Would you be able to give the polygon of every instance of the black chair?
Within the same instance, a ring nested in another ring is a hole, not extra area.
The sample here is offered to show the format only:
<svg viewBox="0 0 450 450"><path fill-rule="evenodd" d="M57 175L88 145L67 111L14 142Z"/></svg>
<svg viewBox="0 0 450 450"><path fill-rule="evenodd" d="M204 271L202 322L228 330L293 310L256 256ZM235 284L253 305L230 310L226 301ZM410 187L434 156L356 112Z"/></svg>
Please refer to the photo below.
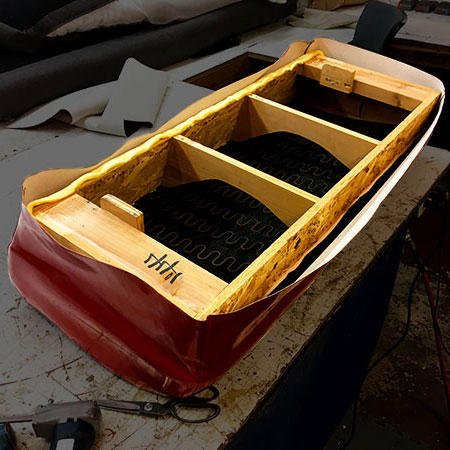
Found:
<svg viewBox="0 0 450 450"><path fill-rule="evenodd" d="M376 1L372 1L366 5L359 19L356 27L352 45L378 53L383 53L389 43L400 29L407 22L407 16L405 12L394 6L384 3Z"/></svg>

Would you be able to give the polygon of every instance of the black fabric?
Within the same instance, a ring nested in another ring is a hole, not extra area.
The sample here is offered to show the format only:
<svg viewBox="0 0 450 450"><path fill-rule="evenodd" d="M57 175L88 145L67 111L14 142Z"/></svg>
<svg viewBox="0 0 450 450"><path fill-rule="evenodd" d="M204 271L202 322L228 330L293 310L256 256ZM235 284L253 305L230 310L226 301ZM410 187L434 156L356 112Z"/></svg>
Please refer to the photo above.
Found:
<svg viewBox="0 0 450 450"><path fill-rule="evenodd" d="M170 188L161 187L141 199L134 205L144 213L146 234L227 282L230 282L267 248L272 242L288 228L278 218L253 197L219 180L207 180Z"/></svg>
<svg viewBox="0 0 450 450"><path fill-rule="evenodd" d="M277 132L257 137L241 142L231 142L216 150L233 158L317 196L321 197L348 172L348 168L321 146L296 134L284 132Z"/></svg>
<svg viewBox="0 0 450 450"><path fill-rule="evenodd" d="M383 140L396 126L396 124L389 124L378 122L370 122L337 115L311 107L302 103L300 99L291 102L288 106L316 117L327 121L378 140Z"/></svg>
<svg viewBox="0 0 450 450"><path fill-rule="evenodd" d="M45 37L52 31L64 24L76 18L99 8L113 0L35 0L31 1L25 0L1 0L0 5L0 49L7 54L32 55L37 54L45 47L45 43L51 40Z"/></svg>
<svg viewBox="0 0 450 450"><path fill-rule="evenodd" d="M109 33L107 39L103 40L97 36L94 44L89 45L83 37L79 37L78 43L69 44L70 51L59 45L38 55L15 55L0 51L0 120L10 119L34 107L50 100L80 89L117 79L125 60L132 57L153 68L160 69L190 57L230 37L259 26L273 22L292 13L296 6L296 0L290 0L285 4L277 4L259 0L245 0L186 21L158 27L138 28L135 33L122 32L119 37L113 38Z"/></svg>
<svg viewBox="0 0 450 450"><path fill-rule="evenodd" d="M84 14L100 7L113 0L12 0L2 0L0 3L0 22L12 28L22 31L33 29L40 23L48 19L47 26L51 27L55 29L61 25Z"/></svg>
<svg viewBox="0 0 450 450"><path fill-rule="evenodd" d="M162 187L136 201L135 206L144 213L146 234L227 282L231 282L237 276L286 230L287 226L262 204L251 196L238 189L218 180L207 180L170 188ZM273 133L237 143L231 142L218 150L248 163L253 166L317 195L322 195L349 171L324 149L308 140L289 133Z"/></svg>

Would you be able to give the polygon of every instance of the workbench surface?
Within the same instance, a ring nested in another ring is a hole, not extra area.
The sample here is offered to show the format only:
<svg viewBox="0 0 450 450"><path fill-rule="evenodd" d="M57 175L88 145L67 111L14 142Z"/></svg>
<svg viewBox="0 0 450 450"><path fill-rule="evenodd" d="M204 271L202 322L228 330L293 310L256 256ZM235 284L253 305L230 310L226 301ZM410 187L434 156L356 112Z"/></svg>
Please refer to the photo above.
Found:
<svg viewBox="0 0 450 450"><path fill-rule="evenodd" d="M252 351L224 376L216 385L220 392L218 403L222 409L221 415L210 423L197 425L184 425L171 418L156 419L131 416L107 411L103 411L103 430L98 440L97 449L175 449L192 450L222 448L241 427L313 336L339 306L350 289L358 282L373 260L389 242L393 235L407 220L450 163L450 152L426 146L422 153L378 210L375 216L356 238L330 263L307 292L300 298ZM0 259L1 263L0 342L0 395L1 415L28 412L39 404L46 404L48 400L65 401L83 400L109 397L117 399L163 401L164 397L141 390L115 376L87 354L24 300L10 282L7 271L7 246L11 238L20 210L20 183L26 175L49 168L88 165L100 160L120 145L122 139L103 135L99 146L98 135L93 138L91 133L53 121L31 130L0 129L1 158L0 163L0 193L2 216ZM48 444L34 437L30 424L15 425L20 449L36 450L48 448ZM284 49L285 39L268 45L266 53L275 56ZM242 48L235 48L224 52L226 58L242 52ZM174 73L185 76L189 75L183 66L172 68ZM194 74L202 62L191 63L189 70ZM292 40L292 30L286 30L285 40ZM261 45L253 42L251 46L258 46L261 53Z"/></svg>

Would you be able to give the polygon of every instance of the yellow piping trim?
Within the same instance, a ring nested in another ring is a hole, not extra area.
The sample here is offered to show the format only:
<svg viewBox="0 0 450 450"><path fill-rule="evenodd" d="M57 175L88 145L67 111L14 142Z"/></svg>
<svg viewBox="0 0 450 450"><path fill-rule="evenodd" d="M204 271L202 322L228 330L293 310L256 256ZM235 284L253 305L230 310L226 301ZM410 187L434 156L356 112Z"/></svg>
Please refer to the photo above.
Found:
<svg viewBox="0 0 450 450"><path fill-rule="evenodd" d="M309 52L277 70L264 76L259 80L229 96L217 103L199 112L185 121L170 129L163 133L157 134L139 146L128 151L106 162L97 168L81 176L64 188L48 196L30 202L27 208L33 215L33 209L38 206L47 203L60 200L69 196L76 192L77 187L86 182L99 177L145 152L164 139L168 139L181 134L197 122L233 103L254 92L287 72L294 70L297 66L306 62L318 56L324 56L323 51L317 51Z"/></svg>

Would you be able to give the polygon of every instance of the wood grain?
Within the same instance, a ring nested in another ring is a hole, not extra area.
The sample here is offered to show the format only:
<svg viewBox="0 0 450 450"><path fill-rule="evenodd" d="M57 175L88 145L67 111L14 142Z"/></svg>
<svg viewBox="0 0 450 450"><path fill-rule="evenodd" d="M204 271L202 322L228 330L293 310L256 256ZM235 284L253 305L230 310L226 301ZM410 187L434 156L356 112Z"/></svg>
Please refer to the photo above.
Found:
<svg viewBox="0 0 450 450"><path fill-rule="evenodd" d="M203 310L220 291L224 289L227 283L146 235L109 212L102 209L77 194L73 194L47 210L42 210L35 217L49 231L73 250L131 273L147 283L189 315L194 316ZM176 262L174 269L178 275L168 267ZM157 262L158 257L161 262Z"/></svg>
<svg viewBox="0 0 450 450"><path fill-rule="evenodd" d="M353 90L354 93L370 98L410 111L414 110L417 106L421 104L433 90L429 88L412 83L353 65L324 56L317 56L299 67L299 74L313 79L320 80L323 67L327 64L355 71Z"/></svg>

